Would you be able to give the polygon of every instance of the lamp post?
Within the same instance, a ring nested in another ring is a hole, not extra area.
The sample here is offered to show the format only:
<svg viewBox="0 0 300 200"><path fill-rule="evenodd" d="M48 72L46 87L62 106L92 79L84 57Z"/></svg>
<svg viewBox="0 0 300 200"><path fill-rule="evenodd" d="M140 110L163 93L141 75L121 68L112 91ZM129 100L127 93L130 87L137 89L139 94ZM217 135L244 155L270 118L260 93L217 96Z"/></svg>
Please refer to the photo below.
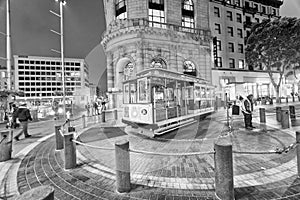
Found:
<svg viewBox="0 0 300 200"><path fill-rule="evenodd" d="M60 45L61 43L61 47L60 51L59 51L52 49L51 50L53 51L61 54L61 58L62 76L62 84L63 102L63 114L65 118L66 110L66 105L65 84L65 77L64 60L64 34L63 27L64 29L63 18L63 6L66 5L66 1L64 0L54 0L57 2L59 1L60 7L60 14L58 14L50 10L51 13L60 18L60 32L59 32L52 30L51 31L56 34L60 35L60 41L61 39Z"/></svg>
<svg viewBox="0 0 300 200"><path fill-rule="evenodd" d="M6 10L7 15L6 26L6 39L7 49L6 47L7 53L6 63L7 65L7 89L10 90L12 89L11 84L11 42L10 25L10 0L7 0L6 3L7 3Z"/></svg>

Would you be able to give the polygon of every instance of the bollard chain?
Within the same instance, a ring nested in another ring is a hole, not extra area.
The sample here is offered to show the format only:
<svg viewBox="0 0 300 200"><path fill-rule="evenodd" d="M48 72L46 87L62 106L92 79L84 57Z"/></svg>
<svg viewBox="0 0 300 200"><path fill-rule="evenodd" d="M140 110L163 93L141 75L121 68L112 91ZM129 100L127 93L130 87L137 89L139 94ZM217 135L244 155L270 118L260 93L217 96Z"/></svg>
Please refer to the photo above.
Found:
<svg viewBox="0 0 300 200"><path fill-rule="evenodd" d="M300 143L295 142L295 143L288 145L290 146L285 146L282 148L276 147L275 152L278 154L287 153L295 148L296 148L296 146Z"/></svg>

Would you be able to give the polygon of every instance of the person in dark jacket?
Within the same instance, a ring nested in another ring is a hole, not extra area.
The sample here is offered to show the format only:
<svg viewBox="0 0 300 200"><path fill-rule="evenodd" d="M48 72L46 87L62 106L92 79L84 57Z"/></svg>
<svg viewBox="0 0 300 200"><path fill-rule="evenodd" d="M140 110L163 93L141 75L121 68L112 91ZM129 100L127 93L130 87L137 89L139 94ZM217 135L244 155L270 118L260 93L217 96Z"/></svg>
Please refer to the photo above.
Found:
<svg viewBox="0 0 300 200"><path fill-rule="evenodd" d="M19 119L20 122L22 126L22 130L14 137L15 139L15 140L19 141L19 137L23 132L25 137L25 138L32 137L30 136L32 135L28 134L28 120L32 121L32 117L31 117L29 109L27 108L27 104L25 103L21 103L19 107L15 113L14 117Z"/></svg>
<svg viewBox="0 0 300 200"><path fill-rule="evenodd" d="M241 109L244 116L245 128L247 129L251 129L255 128L252 124L252 120L253 104L253 95L251 94L246 97L248 98L242 98L240 99L241 103Z"/></svg>

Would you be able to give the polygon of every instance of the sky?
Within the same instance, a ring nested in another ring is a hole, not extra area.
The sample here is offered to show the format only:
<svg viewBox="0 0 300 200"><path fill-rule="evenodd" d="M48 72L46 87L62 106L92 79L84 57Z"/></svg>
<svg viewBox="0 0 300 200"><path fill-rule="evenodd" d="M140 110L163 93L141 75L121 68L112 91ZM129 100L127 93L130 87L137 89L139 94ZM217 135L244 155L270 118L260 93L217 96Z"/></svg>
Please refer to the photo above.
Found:
<svg viewBox="0 0 300 200"><path fill-rule="evenodd" d="M100 44L101 39L101 35L105 29L105 22L103 6L103 0L66 0L67 4L64 8L64 24L65 46L65 57L78 58L85 58L90 68L90 82L97 84L100 78L103 74L106 68L105 57L103 50ZM54 49L60 50L60 37L49 30L52 29L60 31L60 23L59 18L50 13L49 9L59 13L59 4L53 0L10 0L11 4L11 24L12 46L12 55L29 55L59 57L60 55L49 50ZM282 16L295 16L300 18L300 0L285 0L280 12ZM6 32L6 22L5 18L6 0L0 0L0 32ZM0 34L0 57L6 57L6 48L5 37ZM0 65L5 66L5 61L0 61Z"/></svg>

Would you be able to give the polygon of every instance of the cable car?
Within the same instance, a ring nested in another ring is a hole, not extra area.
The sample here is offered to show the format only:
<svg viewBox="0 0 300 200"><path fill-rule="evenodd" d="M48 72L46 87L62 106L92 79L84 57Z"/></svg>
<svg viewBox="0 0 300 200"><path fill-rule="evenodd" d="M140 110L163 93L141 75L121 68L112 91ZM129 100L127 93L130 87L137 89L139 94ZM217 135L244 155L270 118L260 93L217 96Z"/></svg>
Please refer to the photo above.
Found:
<svg viewBox="0 0 300 200"><path fill-rule="evenodd" d="M189 75L160 68L149 68L138 73L134 79L127 80L123 82L123 115L122 122L127 124L147 130L147 135L153 136L163 134L195 122L200 116L204 116L214 112L214 86L211 85L203 79Z"/></svg>

